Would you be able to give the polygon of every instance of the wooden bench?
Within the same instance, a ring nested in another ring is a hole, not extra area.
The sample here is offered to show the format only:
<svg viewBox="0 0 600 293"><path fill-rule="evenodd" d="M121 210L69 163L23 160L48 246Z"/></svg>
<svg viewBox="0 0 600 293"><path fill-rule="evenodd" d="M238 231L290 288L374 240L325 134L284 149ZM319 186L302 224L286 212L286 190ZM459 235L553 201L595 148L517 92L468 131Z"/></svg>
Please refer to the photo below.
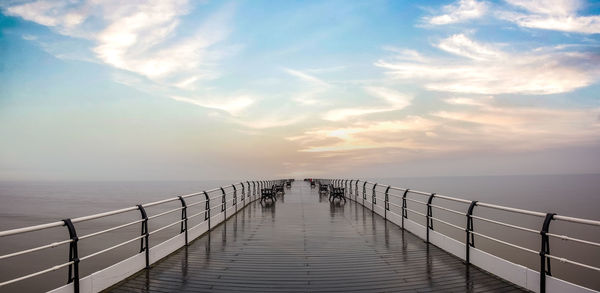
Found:
<svg viewBox="0 0 600 293"><path fill-rule="evenodd" d="M333 185L330 185L329 194L329 199L330 201L334 201L336 198L341 201L342 200L343 200L345 204L346 201L345 196L344 197L345 191L344 193L344 188L338 187L333 187Z"/></svg>
<svg viewBox="0 0 600 293"><path fill-rule="evenodd" d="M261 195L260 202L267 201L265 200L270 199L273 204L277 199L276 198L276 193L275 186L271 187L273 188L265 188L261 190Z"/></svg>
<svg viewBox="0 0 600 293"><path fill-rule="evenodd" d="M329 193L329 190L328 185L324 184L320 184L319 187L319 193L320 195L324 195Z"/></svg>
<svg viewBox="0 0 600 293"><path fill-rule="evenodd" d="M279 185L274 185L275 193L276 196L277 194L277 193L281 192L282 195L285 195L285 192L283 184Z"/></svg>

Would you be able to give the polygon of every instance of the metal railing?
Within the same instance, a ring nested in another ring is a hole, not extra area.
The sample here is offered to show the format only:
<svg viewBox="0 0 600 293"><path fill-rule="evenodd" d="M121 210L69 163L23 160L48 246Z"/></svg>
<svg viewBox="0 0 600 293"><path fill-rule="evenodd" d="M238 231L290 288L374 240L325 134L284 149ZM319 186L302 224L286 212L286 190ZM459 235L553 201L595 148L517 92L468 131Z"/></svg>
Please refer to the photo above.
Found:
<svg viewBox="0 0 600 293"><path fill-rule="evenodd" d="M31 248L0 255L0 261L15 257L64 245L69 245L69 256L66 262L5 281L0 282L0 289L5 286L68 267L67 284L73 283L74 292L79 292L80 288L79 284L82 277L79 270L79 263L85 261L136 241L140 241L140 253L145 253L145 265L146 269L150 268L150 245L149 240L151 236L173 226L180 225L180 234L185 234L185 246L189 244L188 231L204 224L208 225L208 231L212 230L211 219L223 214L222 223L228 218L227 213L228 208L235 208L234 214L238 211L239 201L243 203L243 207L260 197L261 189L270 187L275 184L283 184L284 180L270 180L266 181L247 181L200 192L178 196L157 201L102 213L22 228L0 231L0 237L6 237L39 231L62 226L66 227L71 238ZM141 225L141 233L127 240L83 256L79 256L79 241L119 230L134 225ZM130 222L84 235L78 236L75 224L114 216L137 210L140 212L141 218ZM148 221L168 215L181 211L181 216L178 220L151 231L148 227ZM150 207L154 207L179 201L182 206L152 215L148 215L145 210ZM192 227L188 227L188 220L204 215L204 220ZM204 209L194 214L188 215L188 208L204 204ZM227 195L232 195L232 199L226 200ZM198 198L194 203L190 201ZM238 192L241 196L238 201ZM214 205L215 201L220 204ZM216 209L216 213L212 212Z"/></svg>
<svg viewBox="0 0 600 293"><path fill-rule="evenodd" d="M550 254L550 237L567 241L575 242L593 247L600 247L600 243L569 236L550 233L549 228L553 220L600 227L600 221L558 215L554 213L545 213L468 200L406 188L397 187L358 179L316 179L318 181L338 187L344 188L345 196L368 208L374 212L376 207L382 209L383 216L387 221L390 214L401 218L400 224L403 230L409 213L411 213L425 218L424 226L426 230L425 241L430 244L430 231L433 231L434 222L440 223L457 230L465 233L465 263L469 266L471 250L474 246L474 236L476 236L532 254L539 256L540 263L538 270L540 275L539 292L546 292L546 276L551 276L551 259L564 263L568 263L591 271L600 272L599 267ZM501 239L474 230L473 219L499 226L539 235L540 250L535 250ZM483 207L499 211L525 215L543 219L543 223L538 230L480 216L473 215L476 207ZM459 216L463 216L466 225L462 227L434 216L433 209L441 210ZM434 204L434 199L441 199L465 206L465 212ZM408 207L408 202L421 206L426 210L422 212ZM421 196L424 200L409 199L406 195L414 195ZM401 200L402 205L390 202L390 197ZM384 201L383 205L377 203L377 195L382 196ZM367 197L370 192L370 203Z"/></svg>

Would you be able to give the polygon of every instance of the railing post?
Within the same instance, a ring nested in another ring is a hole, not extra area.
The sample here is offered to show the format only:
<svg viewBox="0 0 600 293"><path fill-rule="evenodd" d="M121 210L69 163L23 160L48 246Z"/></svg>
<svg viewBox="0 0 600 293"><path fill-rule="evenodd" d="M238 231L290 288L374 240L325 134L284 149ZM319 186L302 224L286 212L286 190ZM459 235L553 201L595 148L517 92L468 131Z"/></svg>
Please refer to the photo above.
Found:
<svg viewBox="0 0 600 293"><path fill-rule="evenodd" d="M233 190L234 190L233 193L233 201L232 203L235 207L235 212L236 214L238 209L237 206L237 187L236 189L235 184L232 184Z"/></svg>
<svg viewBox="0 0 600 293"><path fill-rule="evenodd" d="M550 254L549 242L549 238L547 234L549 230L549 226L554 217L555 213L547 213L541 231L540 230L541 238L540 263L540 292L545 293L546 289L546 275L551 276L550 258L545 255Z"/></svg>
<svg viewBox="0 0 600 293"><path fill-rule="evenodd" d="M208 220L208 229L210 232L211 228L211 213L210 202L210 198L207 192L206 191L202 192L204 193L206 201L205 208L205 221Z"/></svg>
<svg viewBox="0 0 600 293"><path fill-rule="evenodd" d="M406 189L402 197L402 220L401 224L403 231L404 229L404 221L405 217L407 220L407 204L406 197L410 189Z"/></svg>
<svg viewBox="0 0 600 293"><path fill-rule="evenodd" d="M141 228L141 235L144 235L144 238L141 239L140 252L140 253L144 251L145 251L145 257L146 269L150 269L149 254L149 238L148 221L148 217L144 208L141 204L137 206L140 211L143 220Z"/></svg>
<svg viewBox="0 0 600 293"><path fill-rule="evenodd" d="M355 202L357 202L358 196L359 195L358 186L359 181L357 178L355 185Z"/></svg>
<svg viewBox="0 0 600 293"><path fill-rule="evenodd" d="M249 181L246 181L248 189L248 193L247 198L249 198L248 200L244 202L246 206L247 202L248 202L252 200L251 196L251 192L250 183ZM244 191L242 195L245 196L245 191ZM245 190L245 188L243 189Z"/></svg>
<svg viewBox="0 0 600 293"><path fill-rule="evenodd" d="M365 181L363 185L363 199L362 204L364 207L364 203L366 199L366 187L367 181Z"/></svg>
<svg viewBox="0 0 600 293"><path fill-rule="evenodd" d="M241 191L241 197L240 199L243 203L245 199L245 186L243 180L241 183L240 181Z"/></svg>
<svg viewBox="0 0 600 293"><path fill-rule="evenodd" d="M376 189L375 191L377 184L376 182L373 186L372 191L372 202L371 209L373 213L374 211L374 206L376 203Z"/></svg>
<svg viewBox="0 0 600 293"><path fill-rule="evenodd" d="M352 182L355 180L351 179L353 180L350 180L350 182L348 190L348 195L349 199L353 194L352 189Z"/></svg>
<svg viewBox="0 0 600 293"><path fill-rule="evenodd" d="M79 293L80 290L79 285L79 263L80 261L78 255L78 238L75 227L70 219L64 219L63 221L68 230L71 241L72 240L69 244L69 261L74 263L68 266L68 283L73 282L74 293Z"/></svg>
<svg viewBox="0 0 600 293"><path fill-rule="evenodd" d="M185 201L183 197L179 195L179 201L180 199L182 205L181 218L182 221L180 227L180 233L184 233L185 231L185 245L188 246L188 227L187 210L187 206Z"/></svg>
<svg viewBox="0 0 600 293"><path fill-rule="evenodd" d="M387 212L389 209L389 190L391 186L388 186L385 191L385 198L384 213L384 217L387 221Z"/></svg>
<svg viewBox="0 0 600 293"><path fill-rule="evenodd" d="M431 205L433 199L435 195L435 193L433 193L429 196L427 204L427 214L426 218L427 222L426 227L426 240L428 244L429 242L429 232L430 228L432 231L433 229L432 208Z"/></svg>
<svg viewBox="0 0 600 293"><path fill-rule="evenodd" d="M346 197L346 193L348 190L348 181L346 178L344 181L344 197Z"/></svg>
<svg viewBox="0 0 600 293"><path fill-rule="evenodd" d="M222 192L222 199L221 212L225 213L224 214L224 222L227 218L226 213L226 194L223 187L220 187L220 189Z"/></svg>
<svg viewBox="0 0 600 293"><path fill-rule="evenodd" d="M252 194L254 197L255 199L256 195L256 185L255 183L257 182L253 181L252 182Z"/></svg>
<svg viewBox="0 0 600 293"><path fill-rule="evenodd" d="M467 217L466 230L466 252L465 256L466 264L470 264L470 247L473 246L474 248L474 234L472 234L474 228L473 225L473 220L472 216L475 205L476 207L477 201L472 201L469 206L468 209L466 216Z"/></svg>

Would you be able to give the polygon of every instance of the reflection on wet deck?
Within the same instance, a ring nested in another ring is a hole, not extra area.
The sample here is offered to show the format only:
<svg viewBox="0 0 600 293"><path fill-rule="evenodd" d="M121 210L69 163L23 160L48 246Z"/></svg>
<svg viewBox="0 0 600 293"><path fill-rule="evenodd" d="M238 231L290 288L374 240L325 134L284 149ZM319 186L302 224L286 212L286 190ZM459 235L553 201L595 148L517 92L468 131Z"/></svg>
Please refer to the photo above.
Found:
<svg viewBox="0 0 600 293"><path fill-rule="evenodd" d="M150 271L143 271L109 289L113 292L126 292L247 291L253 292L328 291L371 291L417 292L426 291L461 292L522 292L519 288L472 266L467 268L460 260L390 223L354 202L331 203L305 182L295 182L290 190L274 204L264 205L254 202L234 216L230 220L153 266Z"/></svg>

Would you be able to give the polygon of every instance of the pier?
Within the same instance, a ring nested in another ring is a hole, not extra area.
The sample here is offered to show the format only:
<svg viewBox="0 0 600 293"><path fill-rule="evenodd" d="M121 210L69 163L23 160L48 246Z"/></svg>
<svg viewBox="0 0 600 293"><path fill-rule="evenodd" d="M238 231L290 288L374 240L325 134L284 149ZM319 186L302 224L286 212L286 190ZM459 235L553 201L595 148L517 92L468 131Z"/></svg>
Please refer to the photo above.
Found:
<svg viewBox="0 0 600 293"><path fill-rule="evenodd" d="M67 283L49 292L283 292L380 291L409 292L598 292L584 286L552 276L550 264L552 260L579 266L594 273L599 271L597 267L550 254L550 237L588 245L597 249L597 242L550 233L552 220L598 228L600 222L499 206L359 180L320 179L316 185L296 180L276 195L275 200L259 201L261 192L286 185L287 180L249 181L104 213L0 232L0 238L63 227L69 231L70 239L0 255L0 261L56 247L68 249L69 254L66 262L16 278L0 281L0 290L7 290L22 281L34 279L43 274L60 272L67 273ZM541 241L541 250L536 250L505 240L494 238L478 227L482 221L531 233ZM476 237L521 250L542 260L539 268L529 268L483 250L475 242ZM137 232L131 239L85 255L80 255L80 244L82 240L114 232L127 227L135 227ZM127 245L133 245L133 255L85 276L80 271L81 263L87 262ZM491 209L503 214L512 213L539 218L543 224L540 231L495 220L492 212L487 218L477 213L476 209ZM104 219L130 213L139 215L141 219L82 235L77 233L77 226L84 222ZM161 231L176 228L176 235L154 246L151 240ZM156 226L152 221L168 215L180 216L176 221ZM334 199L322 190L328 189L342 194ZM162 212L146 212L166 204ZM442 212L454 214L454 219L440 216ZM464 243L457 239L456 234L463 235Z"/></svg>
<svg viewBox="0 0 600 293"><path fill-rule="evenodd" d="M216 228L188 246L154 265L147 275L144 271L112 288L107 292L190 292L209 291L232 292L238 291L255 292L303 292L336 291L344 292L363 291L414 292L423 291L466 292L522 292L520 288L476 268L466 269L462 261L434 246L428 245L416 236L402 230L354 202L329 202L326 196L319 196L318 191L303 182L295 182L292 188L274 204L253 203Z"/></svg>

